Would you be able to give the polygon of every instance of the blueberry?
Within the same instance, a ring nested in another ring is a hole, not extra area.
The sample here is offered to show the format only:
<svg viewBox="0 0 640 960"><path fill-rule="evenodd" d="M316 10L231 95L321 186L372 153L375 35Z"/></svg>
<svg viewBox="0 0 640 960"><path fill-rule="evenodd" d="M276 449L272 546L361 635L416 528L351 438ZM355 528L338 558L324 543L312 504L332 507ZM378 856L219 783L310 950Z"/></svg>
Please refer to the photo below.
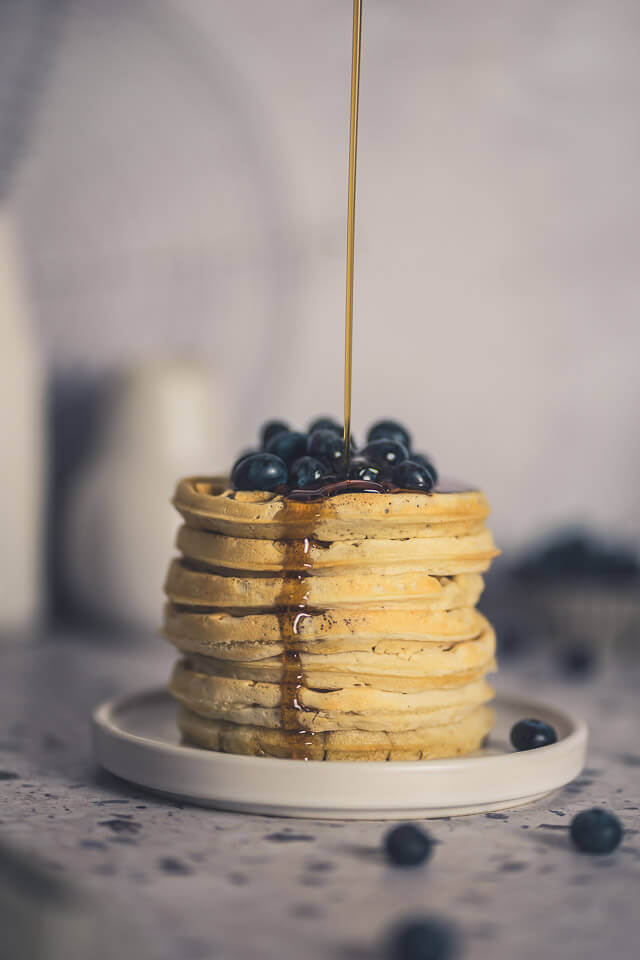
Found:
<svg viewBox="0 0 640 960"><path fill-rule="evenodd" d="M380 482L382 479L382 472L381 468L363 458L358 456L353 458L350 462L348 475L350 479L353 479L370 482Z"/></svg>
<svg viewBox="0 0 640 960"><path fill-rule="evenodd" d="M328 417L321 417L314 420L309 426L308 430L309 434L321 429L326 429L331 430L339 435L343 435L343 427L333 419Z"/></svg>
<svg viewBox="0 0 640 960"><path fill-rule="evenodd" d="M459 938L454 928L447 923L437 918L427 917L417 917L399 924L392 933L389 946L389 955L392 960L450 960L459 955Z"/></svg>
<svg viewBox="0 0 640 960"><path fill-rule="evenodd" d="M278 457L268 453L259 453L245 458L239 461L234 468L232 474L232 484L236 490L256 490L273 491L287 482L288 475L286 463Z"/></svg>
<svg viewBox="0 0 640 960"><path fill-rule="evenodd" d="M438 473L435 466L429 458L423 454L412 452L410 458L413 462L417 463L429 470L433 477L434 486L438 483Z"/></svg>
<svg viewBox="0 0 640 960"><path fill-rule="evenodd" d="M393 440L400 443L410 451L411 445L411 437L407 430L400 424L395 421L389 420L384 420L375 423L369 430L367 434L367 440L369 443L381 439Z"/></svg>
<svg viewBox="0 0 640 960"><path fill-rule="evenodd" d="M324 463L306 454L295 461L289 471L289 480L291 487L299 489L311 488L320 484L328 482L335 478L329 473Z"/></svg>
<svg viewBox="0 0 640 960"><path fill-rule="evenodd" d="M325 417L321 417L313 421L309 427L308 433L311 434L318 430L330 430L341 437L344 437L344 426L331 418ZM352 452L355 452L357 445L352 432L350 438L350 448Z"/></svg>
<svg viewBox="0 0 640 960"><path fill-rule="evenodd" d="M392 474L393 482L400 488L411 490L419 490L428 492L432 490L434 485L434 479L430 471L425 467L412 460L404 460L396 465Z"/></svg>
<svg viewBox="0 0 640 960"><path fill-rule="evenodd" d="M262 448L265 449L270 440L277 434L284 431L289 431L290 429L289 425L283 421L273 420L271 421L267 421L262 427L260 433Z"/></svg>
<svg viewBox="0 0 640 960"><path fill-rule="evenodd" d="M331 472L337 475L344 474L345 463L344 450L344 440L342 436L329 429L319 429L310 434L308 442L308 452L310 456L320 460L328 466Z"/></svg>
<svg viewBox="0 0 640 960"><path fill-rule="evenodd" d="M512 744L516 750L523 751L554 744L557 740L556 730L546 722L535 719L528 718L519 721L511 728L510 739Z"/></svg>
<svg viewBox="0 0 640 960"><path fill-rule="evenodd" d="M282 459L289 466L296 460L305 455L307 444L307 438L306 434L286 430L277 432L268 442L265 451Z"/></svg>
<svg viewBox="0 0 640 960"><path fill-rule="evenodd" d="M408 459L409 455L408 448L403 444L391 439L378 439L367 444L360 452L362 457L372 462L381 467L385 475L390 475L396 465L402 461Z"/></svg>
<svg viewBox="0 0 640 960"><path fill-rule="evenodd" d="M616 849L620 843L623 835L623 828L618 818L613 813L601 808L594 808L581 812L572 819L570 827L570 833L571 839L578 850L586 853L603 854L609 853Z"/></svg>
<svg viewBox="0 0 640 960"><path fill-rule="evenodd" d="M385 850L388 857L394 864L401 866L413 866L423 863L432 854L433 842L430 836L422 830L412 824L403 824L392 829L385 836Z"/></svg>

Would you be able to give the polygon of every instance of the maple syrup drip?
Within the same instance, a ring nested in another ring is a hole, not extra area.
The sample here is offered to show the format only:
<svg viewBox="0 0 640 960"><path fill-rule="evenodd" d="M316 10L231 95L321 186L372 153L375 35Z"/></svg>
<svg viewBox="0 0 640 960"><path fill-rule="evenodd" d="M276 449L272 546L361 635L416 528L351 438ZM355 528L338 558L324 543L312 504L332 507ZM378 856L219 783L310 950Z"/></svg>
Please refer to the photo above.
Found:
<svg viewBox="0 0 640 960"><path fill-rule="evenodd" d="M294 489L284 494L289 501L307 503L316 502L346 493L386 493L390 489L387 485L373 481L352 480L334 481L334 482L312 489Z"/></svg>
<svg viewBox="0 0 640 960"><path fill-rule="evenodd" d="M352 62L351 79L348 195L345 322L344 416L344 441L346 466L348 471L350 455L352 375L353 310L356 182L359 101L361 46L362 0L354 0L353 8Z"/></svg>
<svg viewBox="0 0 640 960"><path fill-rule="evenodd" d="M432 490L412 490L399 487L390 482L384 481L380 482L374 481L348 480L334 481L325 485L310 489L292 489L282 493L283 497L288 501L307 503L322 501L342 494L355 493L396 494L400 493L425 495L449 493L464 493L478 488L451 480L440 480Z"/></svg>
<svg viewBox="0 0 640 960"><path fill-rule="evenodd" d="M297 522L310 534L299 539L285 540L285 551L283 561L283 584L276 601L280 635L283 646L281 692L281 719L283 729L291 734L291 755L292 759L310 760L315 734L307 729L302 720L303 707L300 701L300 692L304 682L304 674L299 652L297 648L300 625L310 614L308 610L308 583L312 568L310 533L320 513L318 504L285 499L277 519L284 524Z"/></svg>

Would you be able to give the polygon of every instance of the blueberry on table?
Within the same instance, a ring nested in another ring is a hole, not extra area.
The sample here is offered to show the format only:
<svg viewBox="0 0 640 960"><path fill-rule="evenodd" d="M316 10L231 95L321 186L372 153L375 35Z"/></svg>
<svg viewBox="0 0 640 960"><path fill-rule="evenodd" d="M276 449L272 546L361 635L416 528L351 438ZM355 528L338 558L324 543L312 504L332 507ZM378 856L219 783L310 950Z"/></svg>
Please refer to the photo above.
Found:
<svg viewBox="0 0 640 960"><path fill-rule="evenodd" d="M410 451L411 445L411 438L409 433L402 425L395 421L391 420L383 420L375 423L369 430L367 434L367 441L372 442L381 439L393 440L400 443Z"/></svg>
<svg viewBox="0 0 640 960"><path fill-rule="evenodd" d="M430 917L417 917L399 924L392 932L390 940L388 954L391 960L452 960L459 955L459 939L455 929L447 923L439 919Z"/></svg>
<svg viewBox="0 0 640 960"><path fill-rule="evenodd" d="M413 462L417 463L429 470L433 477L434 486L438 483L438 472L432 461L424 454L412 452L410 458Z"/></svg>
<svg viewBox="0 0 640 960"><path fill-rule="evenodd" d="M399 866L414 866L425 862L432 853L433 842L429 834L412 824L405 824L392 828L386 835L384 843L387 856L393 863Z"/></svg>
<svg viewBox="0 0 640 960"><path fill-rule="evenodd" d="M379 439L368 443L360 452L363 458L372 462L381 467L384 473L389 476L397 464L409 458L409 452L407 447L403 444L397 441L390 439Z"/></svg>
<svg viewBox="0 0 640 960"><path fill-rule="evenodd" d="M623 828L618 818L613 813L601 808L593 808L577 814L572 820L570 827L570 837L577 849L584 853L603 854L612 852L621 842L623 834Z"/></svg>
<svg viewBox="0 0 640 960"><path fill-rule="evenodd" d="M277 434L284 431L289 431L290 429L289 425L283 421L274 420L268 421L262 426L260 433L261 441L263 449L265 449L269 441Z"/></svg>
<svg viewBox="0 0 640 960"><path fill-rule="evenodd" d="M355 457L350 461L348 474L349 479L353 479L370 482L380 482L382 479L382 471L380 467L372 463L361 457Z"/></svg>
<svg viewBox="0 0 640 960"><path fill-rule="evenodd" d="M308 454L326 464L332 473L339 475L344 473L345 464L344 447L344 440L342 436L329 429L319 429L310 434L308 441Z"/></svg>
<svg viewBox="0 0 640 960"><path fill-rule="evenodd" d="M334 478L329 472L324 463L310 456L304 455L294 462L289 472L289 483L292 488L297 489L313 488L323 483L328 483Z"/></svg>
<svg viewBox="0 0 640 960"><path fill-rule="evenodd" d="M333 419L328 417L321 417L315 419L309 426L308 430L309 434L321 429L326 429L331 430L339 435L343 435L343 427Z"/></svg>
<svg viewBox="0 0 640 960"><path fill-rule="evenodd" d="M399 487L404 489L430 492L434 486L434 478L430 470L416 462L412 460L404 460L395 466L392 475L393 482Z"/></svg>
<svg viewBox="0 0 640 960"><path fill-rule="evenodd" d="M512 728L510 734L511 743L516 750L523 751L550 745L557 742L557 735L555 729L545 722L537 719L529 718L518 721Z"/></svg>
<svg viewBox="0 0 640 960"><path fill-rule="evenodd" d="M280 458L268 453L258 453L240 460L235 466L232 473L232 485L237 490L252 490L273 491L287 482L288 476L287 466Z"/></svg>
<svg viewBox="0 0 640 960"><path fill-rule="evenodd" d="M287 430L288 431L280 431L273 436L266 445L266 452L274 455L280 458L289 466L296 460L305 455L307 446L307 438L306 434Z"/></svg>

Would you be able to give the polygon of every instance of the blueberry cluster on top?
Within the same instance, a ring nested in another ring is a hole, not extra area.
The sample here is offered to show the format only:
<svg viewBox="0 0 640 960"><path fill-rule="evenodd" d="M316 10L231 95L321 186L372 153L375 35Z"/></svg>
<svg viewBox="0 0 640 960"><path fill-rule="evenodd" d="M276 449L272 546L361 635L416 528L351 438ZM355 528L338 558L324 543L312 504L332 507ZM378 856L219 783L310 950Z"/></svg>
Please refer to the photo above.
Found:
<svg viewBox="0 0 640 960"><path fill-rule="evenodd" d="M248 450L239 457L232 469L231 479L234 490L258 490L269 491L314 490L337 481L358 480L403 489L430 492L437 482L437 472L429 458L412 450L410 434L401 424L390 420L379 421L368 430L366 446L358 450L352 438L347 464L342 426L329 418L324 417L313 420L306 433L296 431L282 421L267 421L260 430L261 450Z"/></svg>

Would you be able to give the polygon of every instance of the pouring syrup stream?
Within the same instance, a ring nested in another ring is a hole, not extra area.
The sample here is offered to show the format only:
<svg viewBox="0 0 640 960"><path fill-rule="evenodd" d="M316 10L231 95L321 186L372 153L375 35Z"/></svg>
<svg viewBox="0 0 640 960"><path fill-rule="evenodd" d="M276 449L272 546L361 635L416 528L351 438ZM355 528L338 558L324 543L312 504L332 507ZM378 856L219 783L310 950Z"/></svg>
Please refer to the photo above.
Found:
<svg viewBox="0 0 640 960"><path fill-rule="evenodd" d="M350 454L351 424L352 361L353 325L354 275L355 210L359 99L361 50L362 0L353 0L353 25L349 147L348 205L347 226L346 293L345 314L345 360L344 383L344 439L346 468L348 473Z"/></svg>

